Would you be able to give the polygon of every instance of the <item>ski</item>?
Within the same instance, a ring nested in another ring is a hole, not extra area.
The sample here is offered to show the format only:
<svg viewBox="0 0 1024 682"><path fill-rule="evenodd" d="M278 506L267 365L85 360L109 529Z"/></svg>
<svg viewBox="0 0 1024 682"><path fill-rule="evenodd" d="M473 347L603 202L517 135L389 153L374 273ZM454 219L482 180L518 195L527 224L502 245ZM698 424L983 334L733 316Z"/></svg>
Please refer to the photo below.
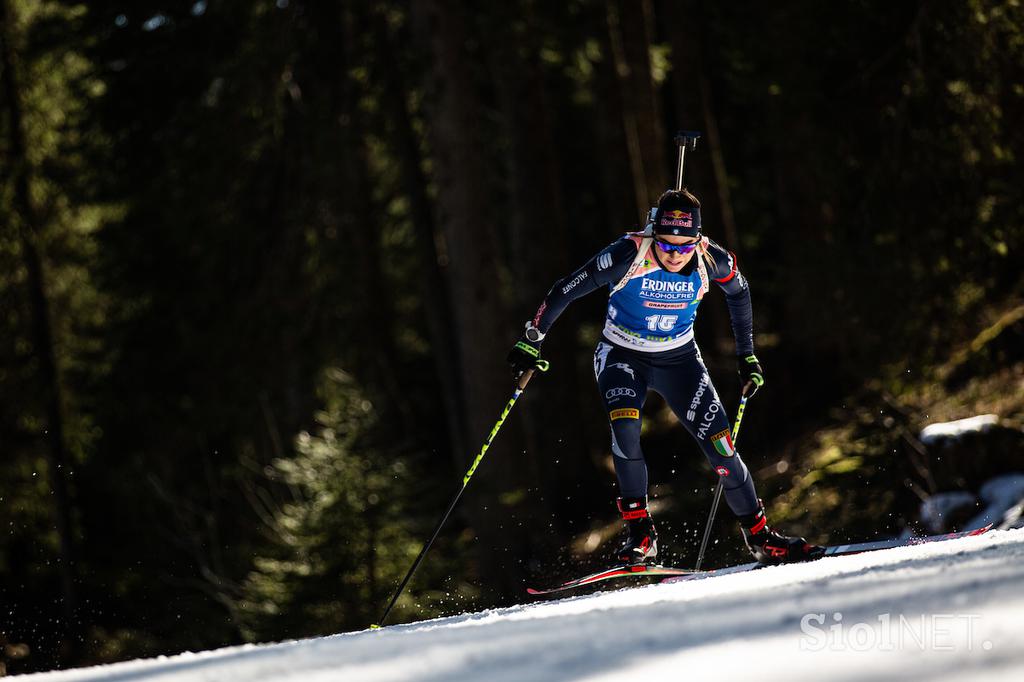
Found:
<svg viewBox="0 0 1024 682"><path fill-rule="evenodd" d="M825 556L845 555L903 546L911 546L984 534L992 528L992 523L984 527L976 529L929 536L885 540L845 545L839 545L826 547Z"/></svg>
<svg viewBox="0 0 1024 682"><path fill-rule="evenodd" d="M555 587L546 589L527 588L527 593L533 596L544 595L568 590L613 579L634 576L648 576L663 577L660 583L674 583L745 572L762 568L767 565L756 562L752 562L722 568L697 571L658 565L620 565L565 582ZM983 534L992 528L992 523L982 528L972 530L929 536L883 540L831 546L826 547L822 557L850 555L860 553L905 546L910 546L979 535Z"/></svg>
<svg viewBox="0 0 1024 682"><path fill-rule="evenodd" d="M634 576L687 576L695 571L658 565L638 564L640 565L622 565L603 570L586 576L568 581L556 587L545 589L527 588L527 593L534 596L554 593L621 577Z"/></svg>
<svg viewBox="0 0 1024 682"><path fill-rule="evenodd" d="M911 546L980 535L985 533L992 528L992 523L982 528L964 531L929 536L873 541L851 544L827 546L822 557L835 556L842 556L906 546ZM690 573L685 575L671 576L659 582L672 583L744 572L761 568L766 565L756 562L734 566Z"/></svg>
<svg viewBox="0 0 1024 682"><path fill-rule="evenodd" d="M755 562L725 567L717 569L710 569L694 572L689 575L669 577L659 582L663 583L680 582L691 579L699 579L745 572L762 568L768 565Z"/></svg>

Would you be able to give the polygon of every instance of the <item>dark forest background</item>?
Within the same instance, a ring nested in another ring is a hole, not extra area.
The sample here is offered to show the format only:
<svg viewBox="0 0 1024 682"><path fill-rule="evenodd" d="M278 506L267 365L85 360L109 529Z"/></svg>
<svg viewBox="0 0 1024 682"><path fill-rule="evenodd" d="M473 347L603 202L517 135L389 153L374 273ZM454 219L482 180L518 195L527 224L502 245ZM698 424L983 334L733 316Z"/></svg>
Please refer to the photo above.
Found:
<svg viewBox="0 0 1024 682"><path fill-rule="evenodd" d="M376 619L513 390L504 357L551 284L640 220L674 176L676 129L699 129L705 135L687 167L688 184L704 203L705 233L736 252L753 290L756 337L768 384L749 405L740 447L776 520L818 542L901 532L929 493L971 485L1011 465L1012 456L974 459L970 472L939 467L913 436L924 422L991 411L1018 425L1022 418L1024 293L1020 254L1024 232L1024 11L1017 2L719 2L655 0L351 1L276 0L120 1L0 0L0 664L16 672L364 628ZM596 294L566 312L544 346L553 371L535 378L474 477L466 497L393 614L397 622L522 601L525 583L549 582L600 564L618 533L607 427L593 382L591 356L603 320L604 296ZM697 450L657 398L646 407L645 443L667 563L692 564L715 480ZM725 404L735 405L738 389L726 308L717 291L703 307L697 335ZM719 521L711 564L741 559L739 534L728 517Z"/></svg>

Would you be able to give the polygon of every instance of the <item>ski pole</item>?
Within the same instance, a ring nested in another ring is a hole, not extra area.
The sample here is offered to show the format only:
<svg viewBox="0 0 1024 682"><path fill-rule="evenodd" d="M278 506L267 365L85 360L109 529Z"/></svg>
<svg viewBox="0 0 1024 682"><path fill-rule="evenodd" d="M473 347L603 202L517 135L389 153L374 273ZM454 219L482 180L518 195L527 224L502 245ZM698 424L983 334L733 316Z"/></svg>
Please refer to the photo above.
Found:
<svg viewBox="0 0 1024 682"><path fill-rule="evenodd" d="M699 572L712 529L713 524L724 488L723 482L721 477L719 477L700 550L697 562L694 570ZM744 393L741 398L731 436L734 446L738 438L739 431L748 398Z"/></svg>
<svg viewBox="0 0 1024 682"><path fill-rule="evenodd" d="M533 375L535 370L531 369L523 373L511 398L504 408L498 420L485 440L481 449L463 478L462 485L450 503L434 530L430 538L423 547L399 586L378 622L371 625L371 629L378 629L383 625L393 607L438 535L459 500L497 433ZM538 359L536 369L543 372L548 370L550 364L545 360Z"/></svg>

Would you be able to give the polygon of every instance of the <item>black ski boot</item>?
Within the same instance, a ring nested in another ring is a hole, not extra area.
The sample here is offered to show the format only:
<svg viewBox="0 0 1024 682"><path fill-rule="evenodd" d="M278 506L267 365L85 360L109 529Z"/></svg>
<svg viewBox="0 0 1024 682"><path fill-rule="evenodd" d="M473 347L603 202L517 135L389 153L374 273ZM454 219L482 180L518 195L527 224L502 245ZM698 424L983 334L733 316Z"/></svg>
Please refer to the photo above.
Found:
<svg viewBox="0 0 1024 682"><path fill-rule="evenodd" d="M776 564L800 562L820 558L824 553L823 547L807 543L803 537L790 537L781 534L769 526L765 515L763 502L759 500L759 507L755 513L740 519L744 540L751 553L757 561L763 564Z"/></svg>
<svg viewBox="0 0 1024 682"><path fill-rule="evenodd" d="M615 554L615 559L620 562L631 565L654 562L657 555L657 534L651 517L647 509L647 497L641 498L617 498L618 507L627 525L628 536Z"/></svg>

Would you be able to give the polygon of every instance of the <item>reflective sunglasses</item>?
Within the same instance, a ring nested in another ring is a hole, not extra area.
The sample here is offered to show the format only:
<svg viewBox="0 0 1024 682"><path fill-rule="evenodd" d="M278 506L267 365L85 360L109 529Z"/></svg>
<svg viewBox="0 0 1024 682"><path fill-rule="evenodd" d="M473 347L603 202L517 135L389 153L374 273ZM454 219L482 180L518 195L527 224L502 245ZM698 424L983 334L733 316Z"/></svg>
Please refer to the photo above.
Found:
<svg viewBox="0 0 1024 682"><path fill-rule="evenodd" d="M676 252L682 255L689 254L697 248L699 241L685 244L674 244L655 239L655 242L661 251L667 253Z"/></svg>

